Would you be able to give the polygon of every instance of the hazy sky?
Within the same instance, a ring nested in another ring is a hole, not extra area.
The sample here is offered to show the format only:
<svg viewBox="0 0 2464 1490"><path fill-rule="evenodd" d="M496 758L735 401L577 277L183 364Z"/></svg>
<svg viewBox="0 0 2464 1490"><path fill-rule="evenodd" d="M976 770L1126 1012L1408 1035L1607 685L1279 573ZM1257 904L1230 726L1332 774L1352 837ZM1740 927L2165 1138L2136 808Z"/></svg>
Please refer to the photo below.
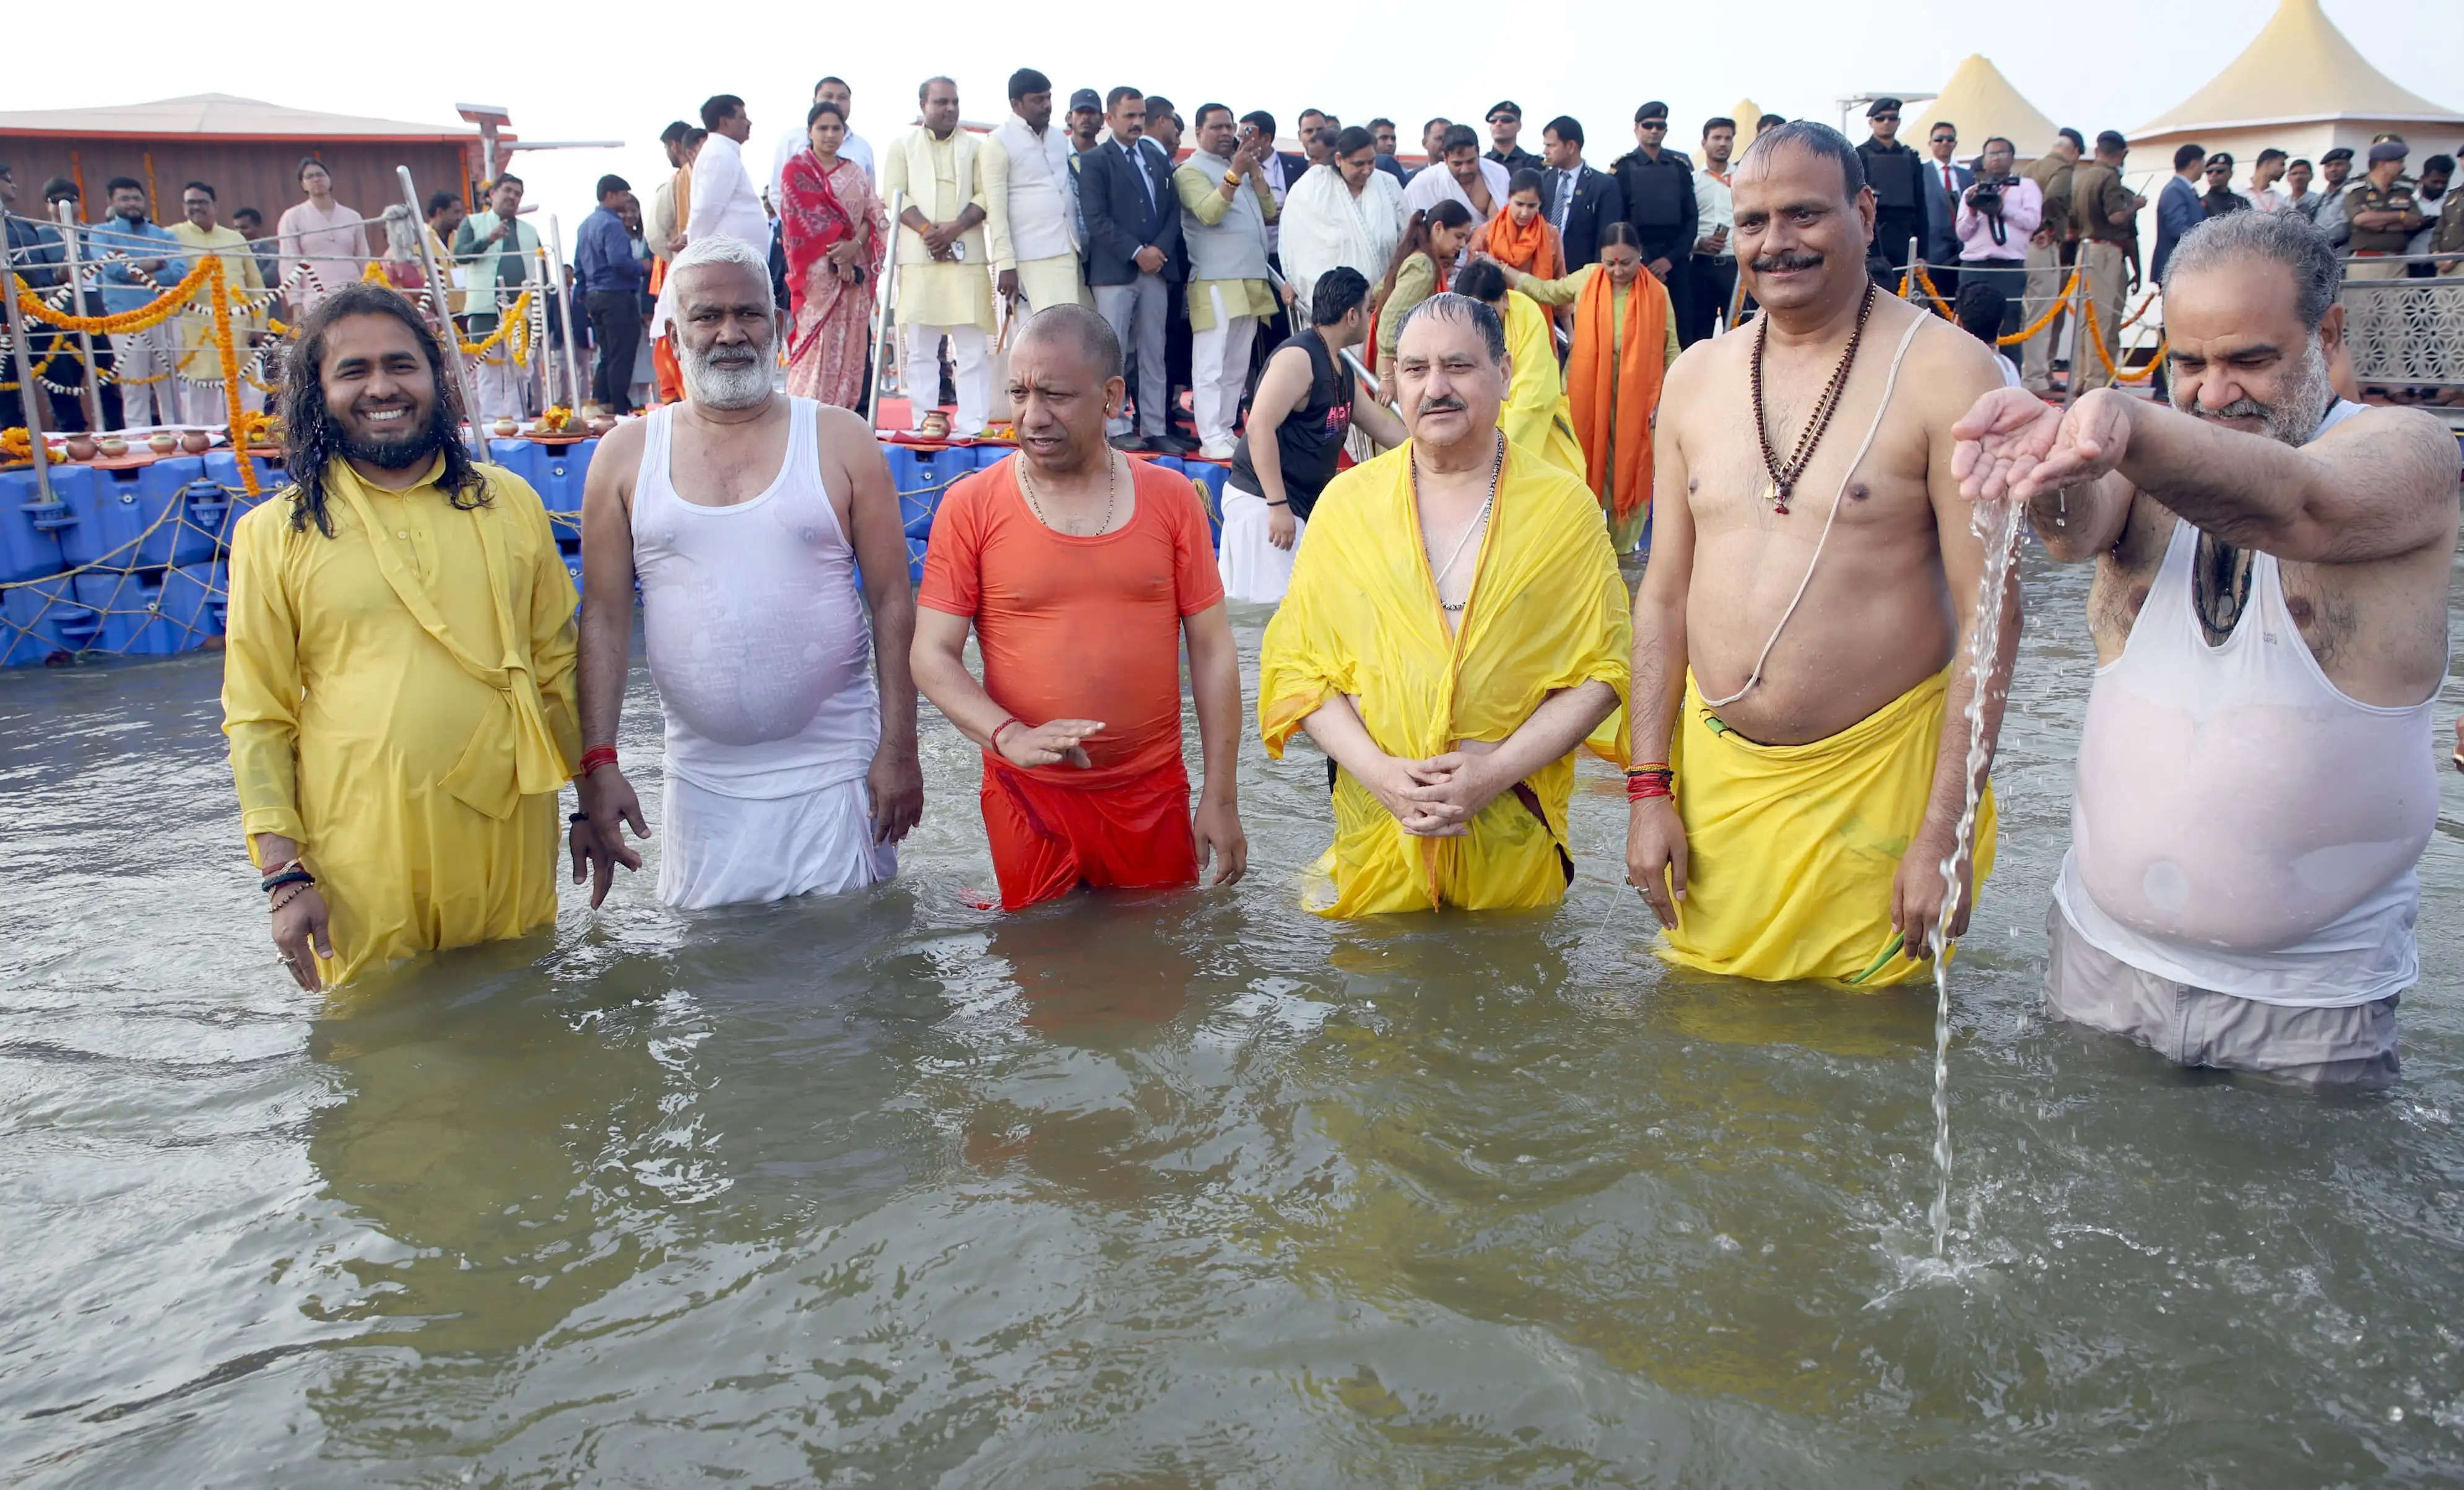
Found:
<svg viewBox="0 0 2464 1490"><path fill-rule="evenodd" d="M1935 91L1967 55L1979 51L2057 124L2132 130L2188 97L2242 49L2274 11L2276 0L2127 0L2090 7L1911 0L1881 4L1789 0L1676 5L1580 0L1325 4L1075 6L903 1L869 6L760 3L454 8L322 6L281 27L199 26L194 5L140 0L113 8L114 30L166 44L113 51L106 63L12 73L11 108L77 107L217 91L299 107L421 121L451 121L458 100L502 105L530 139L625 139L627 149L524 154L515 167L573 231L599 173L613 169L645 189L663 168L655 135L715 92L745 97L762 166L780 131L801 121L815 77L837 73L854 88L854 128L879 146L913 123L916 83L935 72L956 77L968 120L999 121L1009 71L1034 65L1064 90L1126 82L1172 98L1186 118L1203 101L1271 110L1287 129L1301 106L1317 105L1357 123L1381 113L1401 122L1407 140L1431 114L1474 122L1501 97L1520 102L1531 149L1547 118L1568 112L1585 123L1595 166L1631 147L1633 108L1655 97L1672 105L1671 145L1691 149L1703 117L1728 112L1742 95L1775 112L1837 121L1839 96L1886 89ZM2464 111L2464 9L2456 0L2326 0L2326 12L2388 77L2448 108ZM499 64L476 61L471 25L483 15L503 25Z"/></svg>

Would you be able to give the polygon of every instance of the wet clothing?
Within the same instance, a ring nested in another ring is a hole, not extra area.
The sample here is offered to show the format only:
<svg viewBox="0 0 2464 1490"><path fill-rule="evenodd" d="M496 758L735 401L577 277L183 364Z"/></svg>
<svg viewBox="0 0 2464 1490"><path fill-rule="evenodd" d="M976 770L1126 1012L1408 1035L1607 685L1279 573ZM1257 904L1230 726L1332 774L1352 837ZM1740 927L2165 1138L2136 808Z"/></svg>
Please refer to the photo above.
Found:
<svg viewBox="0 0 2464 1490"><path fill-rule="evenodd" d="M1521 291L1545 305L1574 303L1573 340L1565 373L1573 426L1586 456L1586 478L1608 515L1617 551L1632 551L1647 523L1653 476L1651 432L1665 371L1681 355L1670 295L1649 274L1638 275L1631 287L1617 288L1604 268L1591 266L1556 282L1526 282Z"/></svg>
<svg viewBox="0 0 2464 1490"><path fill-rule="evenodd" d="M1181 624L1223 599L1205 514L1186 477L1151 463L1131 462L1135 506L1128 523L1110 533L1083 537L1055 532L1037 518L1019 487L1015 455L951 487L936 515L918 604L974 621L986 694L1029 727L1057 718L1100 719L1107 727L1084 742L1092 765L1021 769L984 751L986 822L1008 909L1066 891L1080 881L1100 886L1195 882L1194 856L1186 876L1156 856L1155 804L1176 792L1178 833L1189 836L1186 771L1181 758ZM1148 878L1169 866L1176 878Z"/></svg>
<svg viewBox="0 0 2464 1490"><path fill-rule="evenodd" d="M2120 658L2098 670L2080 740L2071 846L2055 887L2057 906L2092 945L2140 970L2191 987L2284 1006L2346 1006L2376 1002L2417 980L2418 863L2437 817L2438 780L2430 750L2435 691L2415 706L2389 708L2356 703L2327 680L2289 615L2277 559L2253 555L2249 603L2223 645L2210 646L2193 608L2193 573L2199 530L2180 520ZM2321 431L2361 409L2342 403Z"/></svg>
<svg viewBox="0 0 2464 1490"><path fill-rule="evenodd" d="M1628 700L1631 624L1628 599L1594 499L1580 482L1525 447L1508 445L1487 531L1471 561L1478 567L1459 632L1449 627L1433 584L1421 537L1408 445L1343 472L1331 484L1294 565L1289 593L1263 637L1258 695L1261 733L1269 755L1279 758L1304 720L1335 694L1349 695L1379 749L1403 757L1430 758L1464 740L1504 741L1553 692L1599 679ZM1551 907L1563 898L1573 871L1565 832L1575 761L1571 751L1483 807L1466 837L1411 837L1369 790L1347 772L1334 773L1334 844L1321 864L1333 891L1309 905L1319 914L1342 918L1451 906L1466 909ZM1621 708L1587 742L1596 754L1622 764L1626 740Z"/></svg>
<svg viewBox="0 0 2464 1490"><path fill-rule="evenodd" d="M1903 956L1891 917L1894 884L1909 844L1923 823L1934 778L1947 697L1947 671L1928 678L1864 719L1827 738L1796 745L1761 745L1729 729L1707 706L1689 669L1669 757L1688 851L1686 892L1661 952L1674 964L1764 981L1820 979L1876 988L1929 975L1929 964ZM1979 803L1974 831L1973 882L1980 891L1993 866L1997 814L1990 786Z"/></svg>
<svg viewBox="0 0 2464 1490"><path fill-rule="evenodd" d="M1174 887L1196 884L1199 872L1186 768L1177 756L1153 771L1097 792L1056 784L987 755L979 800L1004 910L1017 910L1064 895L1080 887L1121 889Z"/></svg>
<svg viewBox="0 0 2464 1490"><path fill-rule="evenodd" d="M668 904L695 909L860 887L895 874L895 848L873 844L865 787L882 733L869 613L856 588L853 550L820 475L816 403L795 398L782 466L765 491L742 503L714 507L688 500L671 482L672 405L650 412L633 500L630 539L641 587L646 655L665 720L664 771L670 796L659 893Z"/></svg>
<svg viewBox="0 0 2464 1490"><path fill-rule="evenodd" d="M2181 1066L2239 1070L2300 1085L2373 1087L2391 1084L2400 1073L2396 1027L2397 993L2361 1004L2320 1007L2272 1004L2187 984L2138 969L2100 948L2073 926L2057 904L2048 908L2046 928L2050 947L2045 1005L2052 1017L2133 1040Z"/></svg>
<svg viewBox="0 0 2464 1490"><path fill-rule="evenodd" d="M538 494L511 472L482 465L487 503L466 510L449 505L439 458L419 486L397 493L367 485L339 459L325 478L333 536L292 526L293 502L279 495L248 513L235 528L222 701L245 836L272 833L295 840L327 904L335 956L319 962L328 987L393 958L538 931L554 924L560 834L558 796L581 754L574 680L576 595Z"/></svg>

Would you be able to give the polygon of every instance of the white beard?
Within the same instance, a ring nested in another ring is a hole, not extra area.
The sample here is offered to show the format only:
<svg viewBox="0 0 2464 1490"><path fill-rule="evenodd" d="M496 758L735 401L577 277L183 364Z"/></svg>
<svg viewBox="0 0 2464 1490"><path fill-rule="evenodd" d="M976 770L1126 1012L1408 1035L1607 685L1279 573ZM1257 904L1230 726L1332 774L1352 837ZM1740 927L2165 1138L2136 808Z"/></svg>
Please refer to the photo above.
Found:
<svg viewBox="0 0 2464 1490"><path fill-rule="evenodd" d="M773 344L764 342L750 364L715 365L709 357L679 343L678 350L680 369L687 395L694 403L720 409L739 409L753 406L766 400L772 391L771 365L774 361Z"/></svg>
<svg viewBox="0 0 2464 1490"><path fill-rule="evenodd" d="M2206 412L2195 406L2195 393L2177 383L2170 393L2172 406L2178 411L2208 419L2255 413L2261 421L2261 434L2293 448L2305 445L2315 433L2332 392L2328 364L2320 337L2314 331L2305 347L2299 363L2279 405L2269 405L2247 399L2224 410Z"/></svg>

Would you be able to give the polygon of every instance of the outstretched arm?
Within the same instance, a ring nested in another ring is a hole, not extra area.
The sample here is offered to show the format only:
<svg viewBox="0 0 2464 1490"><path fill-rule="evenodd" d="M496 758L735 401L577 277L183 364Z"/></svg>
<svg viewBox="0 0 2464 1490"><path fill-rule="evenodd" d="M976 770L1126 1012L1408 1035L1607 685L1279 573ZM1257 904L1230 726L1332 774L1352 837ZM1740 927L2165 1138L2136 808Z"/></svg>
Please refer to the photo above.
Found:
<svg viewBox="0 0 2464 1490"><path fill-rule="evenodd" d="M2101 388L2086 396L2064 417L2044 457L2013 483L2013 493L2024 497L2116 473L2194 525L2229 543L2300 562L2351 563L2388 559L2446 541L2454 518L2459 461L2456 443L2436 420L2415 409L2378 408L2354 416L2314 441L2298 446L2233 429Z"/></svg>

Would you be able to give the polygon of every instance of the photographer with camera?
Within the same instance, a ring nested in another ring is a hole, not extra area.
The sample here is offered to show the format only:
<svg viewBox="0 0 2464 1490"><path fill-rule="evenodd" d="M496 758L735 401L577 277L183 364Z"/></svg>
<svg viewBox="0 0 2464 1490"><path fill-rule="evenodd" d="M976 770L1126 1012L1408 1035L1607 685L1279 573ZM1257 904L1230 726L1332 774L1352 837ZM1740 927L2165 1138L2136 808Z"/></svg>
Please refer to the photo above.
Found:
<svg viewBox="0 0 2464 1490"><path fill-rule="evenodd" d="M1960 244L1961 283L1991 283L2007 297L2000 335L2009 336L2027 324L2032 308L2023 301L2027 279L2026 257L2030 239L2042 223L2044 196L2037 183L2013 173L2015 147L2009 139L1996 136L1986 141L1973 184L1964 190L1955 228Z"/></svg>

